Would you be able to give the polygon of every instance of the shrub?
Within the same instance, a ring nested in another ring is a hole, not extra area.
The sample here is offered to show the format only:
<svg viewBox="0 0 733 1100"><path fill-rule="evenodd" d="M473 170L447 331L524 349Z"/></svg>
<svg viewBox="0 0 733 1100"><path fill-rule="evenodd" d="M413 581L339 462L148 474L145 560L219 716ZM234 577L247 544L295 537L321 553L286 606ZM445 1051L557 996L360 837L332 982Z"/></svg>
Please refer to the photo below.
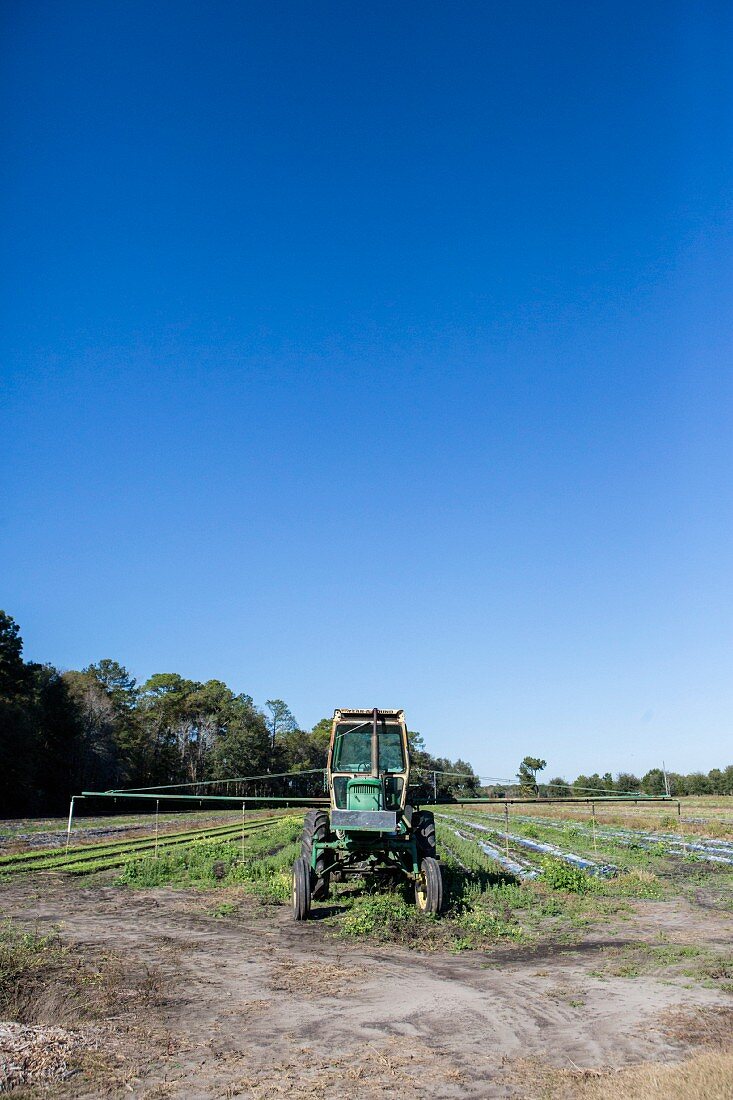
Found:
<svg viewBox="0 0 733 1100"><path fill-rule="evenodd" d="M462 928L480 937L492 938L510 938L516 940L523 938L522 930L516 922L508 920L483 906L478 906L468 909L457 918L457 924Z"/></svg>
<svg viewBox="0 0 733 1100"><path fill-rule="evenodd" d="M585 893L594 889L596 885L591 875L581 868L551 857L547 857L542 860L542 874L543 880L551 889L562 890L572 893Z"/></svg>

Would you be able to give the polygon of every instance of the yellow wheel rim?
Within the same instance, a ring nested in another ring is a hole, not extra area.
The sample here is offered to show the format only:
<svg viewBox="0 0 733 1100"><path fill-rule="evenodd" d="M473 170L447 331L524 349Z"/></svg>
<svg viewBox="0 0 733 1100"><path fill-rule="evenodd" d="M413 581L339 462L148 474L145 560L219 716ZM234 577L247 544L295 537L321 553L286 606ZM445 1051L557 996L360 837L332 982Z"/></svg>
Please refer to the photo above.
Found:
<svg viewBox="0 0 733 1100"><path fill-rule="evenodd" d="M416 897L418 908L423 912L427 907L427 885L425 873L421 873L416 882Z"/></svg>

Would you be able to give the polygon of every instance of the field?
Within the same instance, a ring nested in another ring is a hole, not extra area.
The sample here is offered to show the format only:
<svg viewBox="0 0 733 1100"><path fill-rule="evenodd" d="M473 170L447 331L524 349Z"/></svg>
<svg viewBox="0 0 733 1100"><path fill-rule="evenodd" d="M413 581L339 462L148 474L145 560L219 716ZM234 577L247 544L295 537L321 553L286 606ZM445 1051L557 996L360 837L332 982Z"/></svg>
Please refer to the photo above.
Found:
<svg viewBox="0 0 733 1100"><path fill-rule="evenodd" d="M288 870L298 850L302 813L253 814L160 815L156 842L153 818L81 819L67 854L65 821L0 823L0 1046L0 1090L27 1097L374 1097L417 1091L435 1097L721 1098L733 1097L733 799L684 799L678 817L676 805L509 807L437 807L439 843L447 886L446 912L438 919L419 915L406 892L376 893L362 883L338 884L305 925L291 921Z"/></svg>

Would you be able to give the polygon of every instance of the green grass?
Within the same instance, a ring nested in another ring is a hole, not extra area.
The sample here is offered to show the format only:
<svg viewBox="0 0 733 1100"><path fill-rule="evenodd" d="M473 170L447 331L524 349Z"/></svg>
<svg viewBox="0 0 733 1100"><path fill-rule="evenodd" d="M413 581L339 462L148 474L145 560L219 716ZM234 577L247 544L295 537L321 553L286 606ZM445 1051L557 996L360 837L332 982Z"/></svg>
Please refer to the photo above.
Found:
<svg viewBox="0 0 733 1100"><path fill-rule="evenodd" d="M302 829L302 818L293 816L272 823L254 833L245 835L243 852L240 838L236 837L226 840L199 840L159 853L157 858L151 854L127 862L121 880L133 887L146 888L164 885L206 887L241 885L264 901L277 902L288 900L290 888L289 869L299 851L299 839Z"/></svg>
<svg viewBox="0 0 733 1100"><path fill-rule="evenodd" d="M337 888L330 903L345 911L328 918L336 934L404 944L424 949L483 950L502 943L529 944L544 936L572 932L596 921L604 921L629 909L627 902L595 893L597 880L587 876L590 891L569 889L558 880L554 888L541 881L518 883L489 870L464 871L447 854L443 866L444 888L444 910L439 919L424 915L416 910L409 886L397 887L390 893L378 893L375 887L363 882L354 882Z"/></svg>
<svg viewBox="0 0 733 1100"><path fill-rule="evenodd" d="M721 952L702 945L667 943L657 944L639 943L620 948L606 949L604 965L591 973L599 977L616 977L633 978L653 976L679 982L687 979L724 992L733 992L733 951Z"/></svg>
<svg viewBox="0 0 733 1100"><path fill-rule="evenodd" d="M338 921L337 927L340 935L350 937L368 937L379 942L407 942L415 936L423 937L426 926L438 924L435 917L419 913L414 904L410 904L402 893L388 893L379 894L365 894L352 898L345 913Z"/></svg>

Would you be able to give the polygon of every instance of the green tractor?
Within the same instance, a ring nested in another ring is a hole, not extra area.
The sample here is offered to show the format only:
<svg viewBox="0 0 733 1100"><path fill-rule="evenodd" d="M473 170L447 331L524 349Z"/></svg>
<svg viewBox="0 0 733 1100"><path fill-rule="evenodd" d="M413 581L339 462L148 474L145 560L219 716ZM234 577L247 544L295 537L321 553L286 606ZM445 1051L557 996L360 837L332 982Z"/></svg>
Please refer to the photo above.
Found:
<svg viewBox="0 0 733 1100"><path fill-rule="evenodd" d="M335 710L327 763L330 809L312 810L306 815L300 855L293 864L292 899L294 919L307 920L313 902L328 898L331 882L371 875L382 881L408 881L414 884L416 906L423 912L436 914L441 910L443 895L441 867L437 857L433 814L408 803L409 753L407 733L403 710Z"/></svg>

